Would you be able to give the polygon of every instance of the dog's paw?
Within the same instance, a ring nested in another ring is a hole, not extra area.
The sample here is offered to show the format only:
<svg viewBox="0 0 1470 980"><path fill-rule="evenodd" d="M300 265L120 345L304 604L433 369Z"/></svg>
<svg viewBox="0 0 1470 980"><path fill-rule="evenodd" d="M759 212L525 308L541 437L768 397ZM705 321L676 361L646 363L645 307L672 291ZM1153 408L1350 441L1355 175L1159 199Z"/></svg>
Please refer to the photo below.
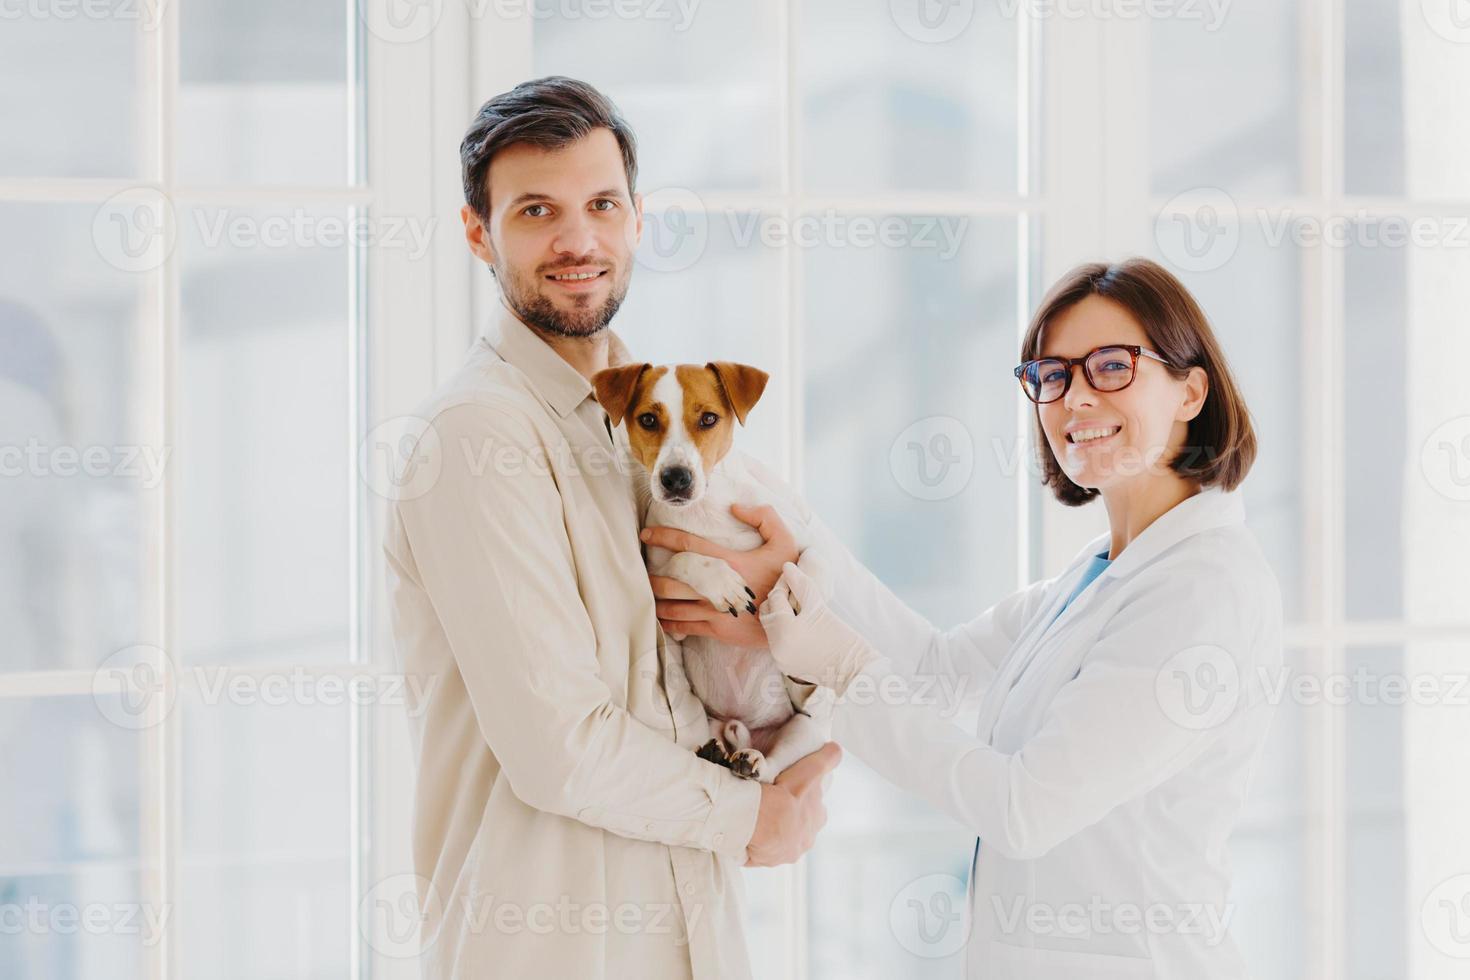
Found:
<svg viewBox="0 0 1470 980"><path fill-rule="evenodd" d="M754 600L754 593L748 587L741 576L727 563L718 559L710 559L692 571L686 582L717 608L737 617L742 610L755 614L757 610Z"/></svg>
<svg viewBox="0 0 1470 980"><path fill-rule="evenodd" d="M730 755L729 767L736 776L770 784L774 779L769 762L760 751L753 748L744 748Z"/></svg>
<svg viewBox="0 0 1470 980"><path fill-rule="evenodd" d="M731 764L731 758L717 739L711 738L696 753L698 757L706 761L729 768Z"/></svg>

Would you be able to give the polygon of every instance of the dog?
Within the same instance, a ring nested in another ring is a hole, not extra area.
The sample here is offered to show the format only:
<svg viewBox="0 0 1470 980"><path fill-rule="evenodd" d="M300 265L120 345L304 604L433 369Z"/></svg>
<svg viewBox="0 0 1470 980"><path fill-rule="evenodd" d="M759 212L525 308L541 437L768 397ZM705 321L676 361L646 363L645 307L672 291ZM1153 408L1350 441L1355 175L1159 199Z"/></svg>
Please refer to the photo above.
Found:
<svg viewBox="0 0 1470 980"><path fill-rule="evenodd" d="M647 477L636 481L645 526L663 525L682 529L734 550L748 550L764 543L758 532L729 513L731 504L772 505L802 546L806 527L791 514L794 508L752 475L753 461L732 449L736 423L742 426L770 378L758 368L731 362L713 362L703 365L628 364L597 372L591 379L597 399L613 422L625 427L631 456ZM769 783L786 767L826 743L831 718L820 719L814 692L782 674L769 650L735 647L710 637L671 635L681 642L686 676L709 716L711 738L699 751L701 757L729 767L737 776ZM646 559L649 572L685 583L718 608L736 616L757 614L754 595L740 575L723 559L649 546Z"/></svg>

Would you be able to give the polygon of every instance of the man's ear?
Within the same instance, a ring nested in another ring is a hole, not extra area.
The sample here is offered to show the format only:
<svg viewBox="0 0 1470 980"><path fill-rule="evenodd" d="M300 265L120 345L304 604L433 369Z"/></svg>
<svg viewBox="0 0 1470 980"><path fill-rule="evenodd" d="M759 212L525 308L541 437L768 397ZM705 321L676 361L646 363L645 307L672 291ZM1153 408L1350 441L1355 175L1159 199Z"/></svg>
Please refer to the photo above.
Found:
<svg viewBox="0 0 1470 980"><path fill-rule="evenodd" d="M759 399L769 379L767 373L751 366L730 362L710 362L705 366L714 372L740 424L744 425L747 414Z"/></svg>
<svg viewBox="0 0 1470 980"><path fill-rule="evenodd" d="M626 364L596 372L590 379L597 399L614 423L622 422L631 404L639 379L644 371L650 368L651 364Z"/></svg>

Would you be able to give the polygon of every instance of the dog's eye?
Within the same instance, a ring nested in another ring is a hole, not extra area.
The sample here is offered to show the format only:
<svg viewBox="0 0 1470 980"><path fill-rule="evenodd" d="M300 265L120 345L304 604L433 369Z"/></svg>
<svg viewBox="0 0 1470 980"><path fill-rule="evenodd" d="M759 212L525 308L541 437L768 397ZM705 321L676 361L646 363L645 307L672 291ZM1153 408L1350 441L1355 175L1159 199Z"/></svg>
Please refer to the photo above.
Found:
<svg viewBox="0 0 1470 980"><path fill-rule="evenodd" d="M639 415L637 419L638 424L645 430L655 430L658 426L658 420L656 414L646 412Z"/></svg>
<svg viewBox="0 0 1470 980"><path fill-rule="evenodd" d="M712 412L705 412L700 416L699 424L701 428L708 428L713 426L718 423L719 419L718 415Z"/></svg>

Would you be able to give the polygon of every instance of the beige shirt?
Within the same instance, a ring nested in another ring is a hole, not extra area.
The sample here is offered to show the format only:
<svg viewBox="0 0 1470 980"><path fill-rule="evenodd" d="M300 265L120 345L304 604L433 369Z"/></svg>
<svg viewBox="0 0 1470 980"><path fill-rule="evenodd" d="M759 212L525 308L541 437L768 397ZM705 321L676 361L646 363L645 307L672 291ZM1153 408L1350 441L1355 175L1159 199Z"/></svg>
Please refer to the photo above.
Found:
<svg viewBox="0 0 1470 980"><path fill-rule="evenodd" d="M638 541L639 519L621 429L612 429L588 382L533 332L506 311L470 351L466 363L417 414L431 423L409 464L432 475L428 489L393 505L385 548L397 655L404 673L434 680L426 701L409 712L418 768L412 845L424 916L422 964L425 978L749 978L742 920L741 864L758 812L760 787L694 755L709 736L704 708L691 693L675 646L660 631ZM627 358L614 336L613 362ZM403 484L421 486L412 469Z"/></svg>

